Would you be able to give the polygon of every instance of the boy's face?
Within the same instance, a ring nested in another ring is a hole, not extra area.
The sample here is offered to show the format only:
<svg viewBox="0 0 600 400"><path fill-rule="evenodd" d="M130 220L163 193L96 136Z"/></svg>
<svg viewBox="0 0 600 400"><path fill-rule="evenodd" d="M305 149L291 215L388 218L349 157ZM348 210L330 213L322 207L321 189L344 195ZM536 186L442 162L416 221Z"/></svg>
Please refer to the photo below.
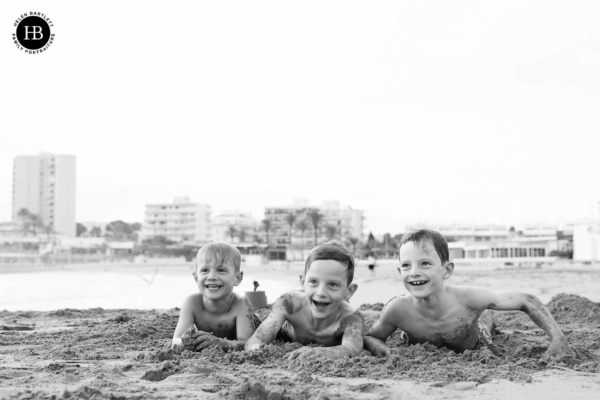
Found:
<svg viewBox="0 0 600 400"><path fill-rule="evenodd" d="M305 277L301 276L301 280L305 294L309 300L311 313L315 319L323 319L335 314L344 300L349 300L356 290L357 284L347 284L347 266L335 260L317 260L310 265Z"/></svg>
<svg viewBox="0 0 600 400"><path fill-rule="evenodd" d="M428 239L418 243L408 242L402 245L399 252L400 264L399 270L404 284L409 293L417 298L425 298L436 292L443 287L444 281L451 276L454 267L452 263L447 262L443 265L432 243Z"/></svg>
<svg viewBox="0 0 600 400"><path fill-rule="evenodd" d="M212 300L217 300L232 294L234 286L238 286L242 279L243 275L241 271L236 271L235 267L231 261L225 261L222 265L217 265L213 262L207 264L205 260L199 259L196 269L193 274L201 294L206 298Z"/></svg>

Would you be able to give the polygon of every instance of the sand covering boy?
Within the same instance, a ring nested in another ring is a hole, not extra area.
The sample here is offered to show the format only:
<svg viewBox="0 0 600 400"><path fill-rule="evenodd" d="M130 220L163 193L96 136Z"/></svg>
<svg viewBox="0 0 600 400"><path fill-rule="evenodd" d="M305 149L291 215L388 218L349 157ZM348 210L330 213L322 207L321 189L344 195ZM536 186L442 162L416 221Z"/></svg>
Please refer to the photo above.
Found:
<svg viewBox="0 0 600 400"><path fill-rule="evenodd" d="M192 330L191 348L199 351L214 346L219 346L224 350L242 350L246 341L253 333L255 329L255 318L249 303L245 298L234 293L232 289L242 281L243 274L240 270L241 256L238 250L233 246L224 242L212 242L205 245L198 251L193 273L199 292L191 295L184 301L173 337L173 347L181 348L181 338L190 327L195 325L198 331Z"/></svg>
<svg viewBox="0 0 600 400"><path fill-rule="evenodd" d="M363 333L364 321L361 314L347 302L357 289L357 285L352 283L354 272L354 259L350 252L338 241L329 241L314 248L306 260L304 275L299 275L303 291L290 291L276 300L269 315L246 343L245 350L255 350L279 337L306 345L311 344L319 344L327 347L304 347L289 353L288 359L301 359L313 356L322 356L330 358L338 358L357 355L363 348Z"/></svg>
<svg viewBox="0 0 600 400"><path fill-rule="evenodd" d="M406 333L410 343L423 343L428 342L438 347L446 347L457 352L477 348L491 340L491 316L488 311L486 324L479 320L485 310L519 310L527 313L534 323L544 330L552 341L543 357L574 357L574 353L551 314L538 298L532 295L513 291L493 291L481 288L453 286L445 284L445 280L449 279L453 272L454 266L449 260L448 244L440 233L426 228L407 233L401 240L399 256L400 262L399 271L408 294L395 297L384 308L379 319L368 332L364 339L365 348L377 356L388 356L391 350L383 342L398 328Z"/></svg>

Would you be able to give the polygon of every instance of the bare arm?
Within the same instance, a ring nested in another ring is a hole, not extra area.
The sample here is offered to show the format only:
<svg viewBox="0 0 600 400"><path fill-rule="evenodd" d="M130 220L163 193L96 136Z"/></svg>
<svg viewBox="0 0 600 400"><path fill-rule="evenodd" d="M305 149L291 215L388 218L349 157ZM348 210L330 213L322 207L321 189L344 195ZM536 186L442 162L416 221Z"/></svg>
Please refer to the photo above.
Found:
<svg viewBox="0 0 600 400"><path fill-rule="evenodd" d="M179 319L173 335L173 344L179 341L185 332L194 322L193 309L195 301L195 296L191 294L184 302L180 311Z"/></svg>
<svg viewBox="0 0 600 400"><path fill-rule="evenodd" d="M293 299L289 294L285 294L276 300L267 319L262 323L250 338L246 341L245 348L247 350L255 350L275 340L278 333L286 319L286 317L294 311Z"/></svg>
<svg viewBox="0 0 600 400"><path fill-rule="evenodd" d="M393 300L384 307L379 318L367 333L364 338L364 347L373 355L377 357L387 357L390 353L390 348L385 343L388 337L398 328L391 317L393 313L389 310L391 309L390 304Z"/></svg>
<svg viewBox="0 0 600 400"><path fill-rule="evenodd" d="M345 328L341 345L330 348L332 351L333 358L338 358L354 356L358 355L363 350L363 341L364 319L362 315L359 311L355 311L352 315L345 317L341 322L341 326Z"/></svg>
<svg viewBox="0 0 600 400"><path fill-rule="evenodd" d="M526 293L505 291L495 292L484 289L472 289L473 296L470 296L474 301L477 308L497 310L517 310L525 312L537 326L541 328L550 338L551 342L546 354L546 356L574 356L574 353L557 323L549 311L537 297Z"/></svg>

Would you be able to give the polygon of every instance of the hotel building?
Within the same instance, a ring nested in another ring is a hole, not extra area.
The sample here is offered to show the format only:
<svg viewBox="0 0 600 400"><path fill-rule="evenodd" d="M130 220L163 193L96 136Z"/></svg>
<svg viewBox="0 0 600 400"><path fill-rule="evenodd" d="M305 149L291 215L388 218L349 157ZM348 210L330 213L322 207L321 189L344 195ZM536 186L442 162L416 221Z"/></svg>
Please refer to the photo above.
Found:
<svg viewBox="0 0 600 400"><path fill-rule="evenodd" d="M141 237L143 239L160 236L178 242L188 240L204 243L210 242L211 238L210 216L211 210L210 205L191 202L188 197L176 197L172 203L151 204L145 205L145 216L142 228Z"/></svg>

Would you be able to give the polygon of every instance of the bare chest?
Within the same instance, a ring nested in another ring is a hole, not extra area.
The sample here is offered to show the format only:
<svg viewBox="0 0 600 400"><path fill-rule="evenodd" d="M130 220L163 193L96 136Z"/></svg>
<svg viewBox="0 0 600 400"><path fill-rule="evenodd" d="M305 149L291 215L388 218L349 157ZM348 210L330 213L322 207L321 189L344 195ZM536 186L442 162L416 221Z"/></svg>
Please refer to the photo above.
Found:
<svg viewBox="0 0 600 400"><path fill-rule="evenodd" d="M432 319L416 314L411 318L407 318L400 328L407 333L411 343L429 343L438 347L446 347L458 352L475 348L479 338L478 319L478 315L466 311L460 310L463 312L453 312L443 318Z"/></svg>
<svg viewBox="0 0 600 400"><path fill-rule="evenodd" d="M321 329L312 328L301 321L289 321L286 325L287 332L293 341L306 345L311 344L319 344L325 346L336 346L341 344L344 332L341 328L339 323L328 326L327 328Z"/></svg>
<svg viewBox="0 0 600 400"><path fill-rule="evenodd" d="M214 317L207 314L201 314L199 313L194 315L194 323L199 330L212 333L219 338L224 338L230 340L235 340L237 336L236 319L232 316L226 316Z"/></svg>

